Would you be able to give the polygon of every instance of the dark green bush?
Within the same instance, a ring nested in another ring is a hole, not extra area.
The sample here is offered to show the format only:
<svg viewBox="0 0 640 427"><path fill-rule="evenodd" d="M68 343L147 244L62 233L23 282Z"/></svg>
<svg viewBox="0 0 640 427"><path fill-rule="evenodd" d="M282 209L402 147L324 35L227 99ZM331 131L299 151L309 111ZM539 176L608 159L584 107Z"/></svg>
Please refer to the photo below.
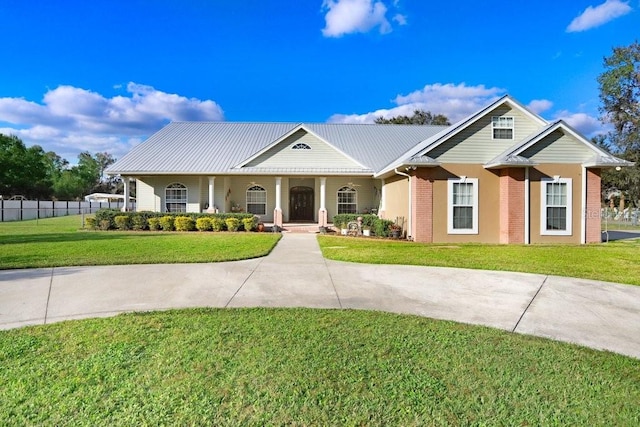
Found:
<svg viewBox="0 0 640 427"><path fill-rule="evenodd" d="M155 213L142 210L141 212L135 212L131 214L131 226L133 230L145 230L149 229L148 219Z"/></svg>
<svg viewBox="0 0 640 427"><path fill-rule="evenodd" d="M128 214L116 209L101 209L96 212L95 216L96 222L101 229L106 230L111 229L115 229L116 227L114 218L119 215Z"/></svg>
<svg viewBox="0 0 640 427"><path fill-rule="evenodd" d="M372 229L374 232L376 236L383 237L388 237L389 235L389 231L390 227L394 224L394 221L383 219L377 219L374 223Z"/></svg>

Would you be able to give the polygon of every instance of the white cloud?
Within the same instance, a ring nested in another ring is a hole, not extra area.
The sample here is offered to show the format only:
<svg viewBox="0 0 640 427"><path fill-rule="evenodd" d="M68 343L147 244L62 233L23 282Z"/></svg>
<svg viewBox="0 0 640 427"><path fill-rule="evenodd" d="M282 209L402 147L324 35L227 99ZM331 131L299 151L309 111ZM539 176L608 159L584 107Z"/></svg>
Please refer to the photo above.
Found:
<svg viewBox="0 0 640 427"><path fill-rule="evenodd" d="M579 32L588 30L602 25L628 13L632 10L631 6L626 2L618 0L606 0L604 3L594 7L592 6L588 6L583 13L576 17L569 25L566 30L568 32Z"/></svg>
<svg viewBox="0 0 640 427"><path fill-rule="evenodd" d="M403 26L407 24L407 19L405 15L400 14L396 14L392 19L400 25Z"/></svg>
<svg viewBox="0 0 640 427"><path fill-rule="evenodd" d="M432 112L434 114L443 114L449 118L450 122L454 123L477 111L498 98L506 92L502 88L487 88L483 85L467 86L464 82L457 85L451 83L445 84L436 83L432 85L427 85L422 89L412 92L407 95L398 95L394 101L398 106L390 109L382 109L362 114L335 114L329 118L328 122L343 123L373 123L377 117L389 118L400 115L412 115L414 110L419 109Z"/></svg>
<svg viewBox="0 0 640 427"><path fill-rule="evenodd" d="M606 133L608 130L597 118L584 113L572 113L566 110L562 110L555 114L557 119L561 119L574 128L582 134L590 138L598 134Z"/></svg>
<svg viewBox="0 0 640 427"><path fill-rule="evenodd" d="M550 109L553 105L553 102L550 101L545 99L541 99L543 100L532 100L527 106L529 109L537 114L539 114Z"/></svg>
<svg viewBox="0 0 640 427"><path fill-rule="evenodd" d="M169 121L213 120L224 120L223 110L213 101L190 98L157 90L152 87L131 82L127 86L128 96L116 96L109 98L95 92L71 86L61 86L46 93L41 104L20 98L0 98L0 122L6 126L0 129L0 133L13 134L19 137L28 145L39 144L47 151L51 150L73 163L79 152L87 150L91 152L106 151L117 157L123 155L134 144L159 129Z"/></svg>
<svg viewBox="0 0 640 427"><path fill-rule="evenodd" d="M390 24L386 17L387 8L382 1L366 0L324 0L323 5L323 9L327 11L325 18L326 25L322 32L325 37L340 37L346 34L361 32L359 33L365 33L378 26L381 34L389 33L392 29Z"/></svg>

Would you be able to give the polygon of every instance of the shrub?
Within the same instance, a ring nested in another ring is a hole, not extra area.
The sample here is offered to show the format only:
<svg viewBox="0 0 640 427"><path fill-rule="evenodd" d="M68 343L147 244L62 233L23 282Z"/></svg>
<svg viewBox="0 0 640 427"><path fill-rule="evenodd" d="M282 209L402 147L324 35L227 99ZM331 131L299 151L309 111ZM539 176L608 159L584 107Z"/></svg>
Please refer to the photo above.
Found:
<svg viewBox="0 0 640 427"><path fill-rule="evenodd" d="M131 226L133 230L146 230L148 227L148 213L136 213L131 216Z"/></svg>
<svg viewBox="0 0 640 427"><path fill-rule="evenodd" d="M120 210L114 209L101 209L96 212L95 216L96 222L102 230L115 229L116 227L114 217L124 215Z"/></svg>
<svg viewBox="0 0 640 427"><path fill-rule="evenodd" d="M195 228L195 222L192 217L184 216L178 216L174 218L174 224L176 231L193 231Z"/></svg>
<svg viewBox="0 0 640 427"><path fill-rule="evenodd" d="M85 217L85 227L91 229L95 229L97 224L96 219L95 217Z"/></svg>
<svg viewBox="0 0 640 427"><path fill-rule="evenodd" d="M215 232L223 231L226 225L225 221L221 218L216 217L211 220L212 228Z"/></svg>
<svg viewBox="0 0 640 427"><path fill-rule="evenodd" d="M152 217L148 219L148 221L149 229L153 231L158 231L161 229L160 218L156 217Z"/></svg>
<svg viewBox="0 0 640 427"><path fill-rule="evenodd" d="M129 230L130 228L130 217L127 215L117 215L119 216L115 216L114 220L116 228L120 230Z"/></svg>
<svg viewBox="0 0 640 427"><path fill-rule="evenodd" d="M255 217L250 217L252 218L243 218L242 221L245 231L250 231L254 229L256 225L257 222Z"/></svg>
<svg viewBox="0 0 640 427"><path fill-rule="evenodd" d="M376 236L384 237L388 237L390 228L394 223L393 221L384 219L378 219L374 222L373 229Z"/></svg>
<svg viewBox="0 0 640 427"><path fill-rule="evenodd" d="M173 231L174 229L174 216L169 215L165 215L160 218L160 225L163 231Z"/></svg>
<svg viewBox="0 0 640 427"><path fill-rule="evenodd" d="M212 224L211 218L207 217L199 217L201 218L197 218L196 223L195 225L197 230L202 231L210 231L213 229Z"/></svg>
<svg viewBox="0 0 640 427"><path fill-rule="evenodd" d="M238 218L234 217L230 217L225 220L225 221L227 228L227 230L233 232L237 231L240 225L240 221Z"/></svg>

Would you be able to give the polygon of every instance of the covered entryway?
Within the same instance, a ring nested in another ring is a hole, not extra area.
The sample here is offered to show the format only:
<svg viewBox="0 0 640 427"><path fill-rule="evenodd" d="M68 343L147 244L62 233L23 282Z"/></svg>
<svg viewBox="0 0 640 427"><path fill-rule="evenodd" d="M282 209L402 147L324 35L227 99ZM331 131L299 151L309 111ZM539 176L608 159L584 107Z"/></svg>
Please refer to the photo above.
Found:
<svg viewBox="0 0 640 427"><path fill-rule="evenodd" d="M289 221L314 221L314 189L306 186L296 186L291 188L290 189L290 216Z"/></svg>

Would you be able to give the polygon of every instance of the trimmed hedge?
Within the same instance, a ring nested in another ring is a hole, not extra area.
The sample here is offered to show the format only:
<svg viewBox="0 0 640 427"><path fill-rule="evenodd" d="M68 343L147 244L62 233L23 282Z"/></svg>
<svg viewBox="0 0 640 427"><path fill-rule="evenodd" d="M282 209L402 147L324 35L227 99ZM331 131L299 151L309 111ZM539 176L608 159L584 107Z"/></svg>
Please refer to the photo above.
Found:
<svg viewBox="0 0 640 427"><path fill-rule="evenodd" d="M255 218L253 214L247 213L219 213L215 214L203 213L174 213L145 211L135 212L123 212L117 209L99 209L95 215L95 226L103 230L110 230L121 229L116 222L116 217L127 217L119 219L121 225L126 224L127 227L136 230L144 230L148 229L156 231L159 230L169 231L183 227L183 222L189 230L194 230L198 219L203 218L209 219L211 223L211 228L215 231L222 231L227 229L226 220L232 218L238 221L238 229L247 219L247 224L253 224L252 228L255 227ZM175 222L177 217L187 218L179 221L180 225Z"/></svg>

